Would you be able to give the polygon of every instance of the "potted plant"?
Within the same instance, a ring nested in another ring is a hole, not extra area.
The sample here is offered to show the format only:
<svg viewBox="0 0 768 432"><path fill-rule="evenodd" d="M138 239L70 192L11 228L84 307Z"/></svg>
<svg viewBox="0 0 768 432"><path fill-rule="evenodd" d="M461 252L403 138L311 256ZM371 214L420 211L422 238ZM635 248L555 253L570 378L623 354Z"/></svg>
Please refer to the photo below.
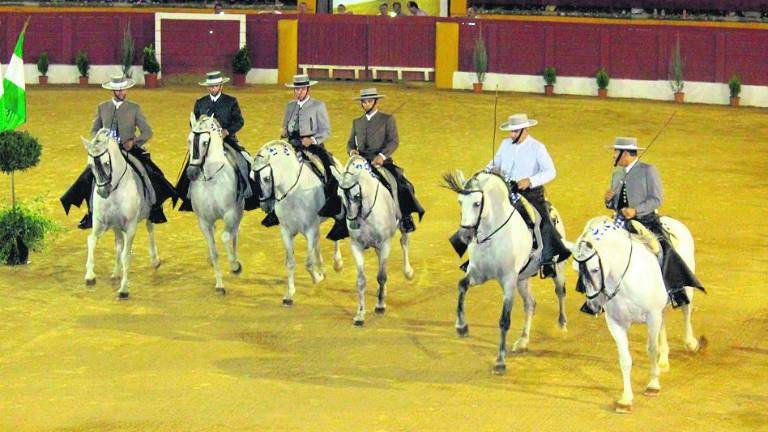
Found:
<svg viewBox="0 0 768 432"><path fill-rule="evenodd" d="M556 69L550 66L545 68L543 75L544 80L546 84L545 85L545 96L552 96L554 93L554 85L556 81Z"/></svg>
<svg viewBox="0 0 768 432"><path fill-rule="evenodd" d="M134 46L134 42L129 24L124 31L121 43L121 64L124 77L131 78L133 70L132 70L135 53Z"/></svg>
<svg viewBox="0 0 768 432"><path fill-rule="evenodd" d="M740 99L741 85L739 78L734 74L729 81L728 84L730 92L730 106L738 107L740 103Z"/></svg>
<svg viewBox="0 0 768 432"><path fill-rule="evenodd" d="M232 61L233 71L233 82L235 86L244 86L246 82L246 74L251 70L251 62L248 50L246 46L242 46L237 52Z"/></svg>
<svg viewBox="0 0 768 432"><path fill-rule="evenodd" d="M47 72L49 68L49 60L47 52L43 52L40 56L37 61L37 68L40 74L38 78L40 84L44 85L48 83L48 79Z"/></svg>
<svg viewBox="0 0 768 432"><path fill-rule="evenodd" d="M679 36L678 36L675 47L673 50L671 60L670 58L669 75L670 85L674 93L675 101L677 103L684 103L684 81L683 74L684 64L681 56L680 49Z"/></svg>
<svg viewBox="0 0 768 432"><path fill-rule="evenodd" d="M477 82L473 83L473 92L480 93L483 89L483 84L487 70L488 64L487 50L482 36L482 32L480 32L475 42L473 53L473 62L477 80Z"/></svg>
<svg viewBox="0 0 768 432"><path fill-rule="evenodd" d="M14 172L25 170L34 166L39 162L41 151L41 146L37 140L27 132L9 130L0 132L0 171L11 175L11 207L0 209L0 261L10 265L26 264L29 250L38 250L42 247L45 234L55 230L56 226L41 213L38 208L28 207L24 205L17 205L15 193Z"/></svg>
<svg viewBox="0 0 768 432"><path fill-rule="evenodd" d="M156 56L155 50L152 44L151 44L143 49L143 60L142 64L145 75L144 74L145 82L145 87L150 88L156 88L158 85L158 79L157 74L160 70L160 66Z"/></svg>
<svg viewBox="0 0 768 432"><path fill-rule="evenodd" d="M596 81L598 88L598 96L602 98L606 98L608 96L608 92L607 88L610 80L610 78L607 72L604 68L600 68L597 72L596 77Z"/></svg>
<svg viewBox="0 0 768 432"><path fill-rule="evenodd" d="M90 64L87 55L84 51L79 51L76 57L75 62L77 67L80 74L79 81L80 85L88 85L88 80Z"/></svg>

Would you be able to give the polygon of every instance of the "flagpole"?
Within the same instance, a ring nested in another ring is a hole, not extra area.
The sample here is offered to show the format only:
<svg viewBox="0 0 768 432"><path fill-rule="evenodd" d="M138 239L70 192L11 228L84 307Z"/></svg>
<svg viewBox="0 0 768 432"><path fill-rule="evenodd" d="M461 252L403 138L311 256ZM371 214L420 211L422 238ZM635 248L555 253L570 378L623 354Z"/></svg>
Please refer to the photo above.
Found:
<svg viewBox="0 0 768 432"><path fill-rule="evenodd" d="M11 171L10 175L11 179L11 183L12 201L12 209L15 209L15 194L14 175L14 171Z"/></svg>

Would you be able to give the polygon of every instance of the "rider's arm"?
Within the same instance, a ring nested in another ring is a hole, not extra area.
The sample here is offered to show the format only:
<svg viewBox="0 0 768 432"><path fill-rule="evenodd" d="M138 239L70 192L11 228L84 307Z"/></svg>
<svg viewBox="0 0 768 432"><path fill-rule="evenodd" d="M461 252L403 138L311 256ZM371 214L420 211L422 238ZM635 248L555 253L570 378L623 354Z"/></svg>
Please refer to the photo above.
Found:
<svg viewBox="0 0 768 432"><path fill-rule="evenodd" d="M663 197L663 190L659 174L655 167L651 165L646 165L646 175L645 177L647 194L644 200L637 205L635 209L638 215L645 215L653 212L661 205Z"/></svg>
<svg viewBox="0 0 768 432"><path fill-rule="evenodd" d="M134 139L134 146L142 147L152 136L153 132L151 128L147 122L141 108L137 106L136 119L136 127L140 130L140 135Z"/></svg>
<svg viewBox="0 0 768 432"><path fill-rule="evenodd" d="M103 124L100 113L100 107L97 106L96 115L92 125L91 131L91 135L95 135L103 126Z"/></svg>
<svg viewBox="0 0 768 432"><path fill-rule="evenodd" d="M537 173L530 177L531 187L543 186L553 180L556 176L556 170L553 162L544 145L539 145L536 152L536 161L539 169Z"/></svg>
<svg viewBox="0 0 768 432"><path fill-rule="evenodd" d="M227 130L230 135L233 135L240 131L244 125L244 119L241 112L238 101L234 98L230 114L230 119L229 126Z"/></svg>
<svg viewBox="0 0 768 432"><path fill-rule="evenodd" d="M313 138L314 143L319 144L324 143L331 133L329 116L324 102L319 102L317 110L317 130L314 135Z"/></svg>
<svg viewBox="0 0 768 432"><path fill-rule="evenodd" d="M390 158L399 145L399 137L395 120L394 116L390 115L387 121L385 128L385 141L383 146L379 154L386 158Z"/></svg>
<svg viewBox="0 0 768 432"><path fill-rule="evenodd" d="M353 120L352 130L349 138L347 144L347 154L352 154L350 153L354 150L358 151L355 132L354 122Z"/></svg>

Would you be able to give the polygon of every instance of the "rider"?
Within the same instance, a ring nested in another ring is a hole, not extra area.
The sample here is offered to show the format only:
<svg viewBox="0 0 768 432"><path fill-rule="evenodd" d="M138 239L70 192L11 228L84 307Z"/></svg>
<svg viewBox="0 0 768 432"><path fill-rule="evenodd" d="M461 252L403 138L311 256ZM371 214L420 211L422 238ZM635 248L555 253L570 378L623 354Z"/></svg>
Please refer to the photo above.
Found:
<svg viewBox="0 0 768 432"><path fill-rule="evenodd" d="M167 222L161 204L170 197L174 206L178 197L173 187L164 176L161 170L150 158L150 153L144 149L144 145L152 136L152 130L145 118L138 104L126 100L127 90L135 85L135 81L122 75L111 76L110 81L103 83L101 87L112 91L113 98L100 104L97 108L96 117L93 122L91 132L94 136L101 128L108 128L120 145L121 149L137 159L143 166L150 180L156 199L150 210L149 220L155 224ZM91 203L94 186L94 177L90 169L86 168L75 182L60 199L67 214L72 205L79 207L85 199L88 206L88 212L79 223L78 228L87 229L92 227L92 214ZM136 129L140 130L140 135L136 137Z"/></svg>
<svg viewBox="0 0 768 432"><path fill-rule="evenodd" d="M540 228L542 241L541 266L542 277L555 277L555 256L558 263L570 257L570 252L563 243L549 216L545 194L544 186L555 178L556 172L553 162L544 145L529 134L528 128L536 125L538 121L528 118L526 114L516 114L509 116L508 121L501 124L500 129L511 133L509 137L503 140L499 149L493 159L486 168L487 171L498 171L510 185L511 199L522 216L527 220L527 214L520 201L516 199L516 194L522 195L535 207L541 217L541 224ZM526 220L529 226L533 226L533 221Z"/></svg>
<svg viewBox="0 0 768 432"><path fill-rule="evenodd" d="M394 116L378 111L379 100L386 96L377 92L377 88L368 88L360 91L360 96L354 99L359 101L364 113L361 117L354 119L351 134L347 144L347 150L350 155L359 155L366 159L374 168L385 168L396 180L396 185L391 185L392 191L397 193L401 216L400 229L404 232L411 232L416 229L411 213L418 213L420 222L425 211L415 196L415 190L410 181L406 178L402 169L394 163L392 156L399 145L399 138Z"/></svg>
<svg viewBox="0 0 768 432"><path fill-rule="evenodd" d="M636 137L617 137L613 146L614 152L614 167L621 167L613 171L610 189L606 191L604 198L606 207L614 210L618 221L625 222L633 219L641 223L657 236L662 248L662 273L671 303L675 307L690 303L683 287L687 286L704 288L672 246L659 218L657 210L662 202L663 191L660 177L655 166L639 161L637 151L645 149L637 146ZM631 232L636 232L630 223L623 223L624 227Z"/></svg>
<svg viewBox="0 0 768 432"><path fill-rule="evenodd" d="M322 208L318 211L318 215L325 217L335 217L341 212L341 202L337 192L338 184L331 172L331 167L333 163L333 155L325 148L324 143L331 134L330 122L325 103L315 98L310 97L310 87L318 83L304 74L294 75L292 83L286 83L285 86L293 89L295 99L287 104L281 130L281 137L286 138L299 154L310 153L319 158L325 170L325 179L324 191L326 200ZM265 226L272 226L280 223L272 210L262 222Z"/></svg>
<svg viewBox="0 0 768 432"><path fill-rule="evenodd" d="M221 127L225 152L235 160L235 170L238 186L238 199L245 198L245 210L251 210L259 207L258 190L253 190L257 182L252 182L249 177L250 169L250 156L237 139L236 133L242 129L244 121L237 99L232 96L222 92L224 83L230 80L218 71L206 73L206 80L197 84L207 87L209 94L196 100L193 110L195 118L199 119L201 115L213 116L218 122ZM179 211L192 211L192 206L188 194L190 181L185 173L188 166L188 160L177 183L176 189L182 201Z"/></svg>

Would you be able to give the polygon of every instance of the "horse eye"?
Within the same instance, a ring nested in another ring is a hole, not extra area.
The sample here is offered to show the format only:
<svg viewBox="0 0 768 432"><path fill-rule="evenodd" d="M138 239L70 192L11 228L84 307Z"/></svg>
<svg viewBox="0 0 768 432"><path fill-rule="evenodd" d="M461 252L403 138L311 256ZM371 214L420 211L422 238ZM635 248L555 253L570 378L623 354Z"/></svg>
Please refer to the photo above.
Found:
<svg viewBox="0 0 768 432"><path fill-rule="evenodd" d="M598 273L599 271L599 269L595 268L596 269L592 269L591 272L594 273Z"/></svg>
<svg viewBox="0 0 768 432"><path fill-rule="evenodd" d="M271 181L271 177L269 176L265 176L264 179L264 181L268 182Z"/></svg>
<svg viewBox="0 0 768 432"><path fill-rule="evenodd" d="M473 205L475 207L480 207L480 203L478 202L474 202Z"/></svg>

